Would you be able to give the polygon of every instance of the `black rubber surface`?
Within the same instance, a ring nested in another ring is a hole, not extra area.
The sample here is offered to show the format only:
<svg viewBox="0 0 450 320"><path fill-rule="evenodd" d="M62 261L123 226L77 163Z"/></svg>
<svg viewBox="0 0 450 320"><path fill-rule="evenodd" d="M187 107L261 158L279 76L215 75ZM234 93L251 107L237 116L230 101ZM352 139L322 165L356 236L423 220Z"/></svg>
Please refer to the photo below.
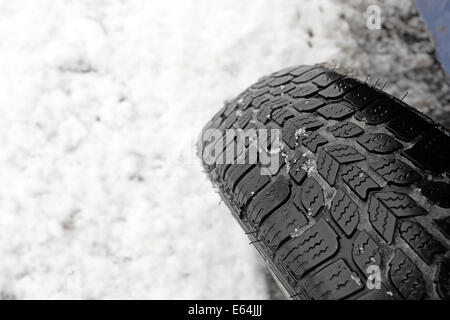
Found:
<svg viewBox="0 0 450 320"><path fill-rule="evenodd" d="M205 164L208 175L240 224L276 276L294 299L450 299L450 137L449 132L409 106L376 88L321 66L295 66L264 77L226 105L205 127L219 129L277 128L281 130L284 146L280 153L281 165L277 173L271 176L261 175L259 164ZM368 266L380 267L382 284L380 289L367 289Z"/></svg>

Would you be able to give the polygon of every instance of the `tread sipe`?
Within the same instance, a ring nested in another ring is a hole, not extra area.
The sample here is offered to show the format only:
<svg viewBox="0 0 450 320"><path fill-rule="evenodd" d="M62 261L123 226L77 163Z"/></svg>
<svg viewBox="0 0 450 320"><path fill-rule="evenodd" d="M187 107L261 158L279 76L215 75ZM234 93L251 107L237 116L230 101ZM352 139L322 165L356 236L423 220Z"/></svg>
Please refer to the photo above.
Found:
<svg viewBox="0 0 450 320"><path fill-rule="evenodd" d="M317 65L291 67L264 77L225 105L204 128L215 129L223 133L228 129L279 129L282 147L271 151L271 155L279 153L280 165L271 175L262 174L260 160L252 164L225 164L220 160L228 142L224 144L212 162L203 162L207 174L238 221L275 276L293 299L450 299L450 135L449 131L398 99L370 85L325 67ZM201 156L209 144L218 143L204 134L199 149Z"/></svg>

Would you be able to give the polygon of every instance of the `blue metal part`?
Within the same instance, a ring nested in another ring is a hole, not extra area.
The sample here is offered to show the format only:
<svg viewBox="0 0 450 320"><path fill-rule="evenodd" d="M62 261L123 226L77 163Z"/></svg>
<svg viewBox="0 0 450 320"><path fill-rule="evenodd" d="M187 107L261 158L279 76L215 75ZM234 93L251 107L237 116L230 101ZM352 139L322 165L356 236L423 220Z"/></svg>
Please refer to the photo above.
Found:
<svg viewBox="0 0 450 320"><path fill-rule="evenodd" d="M450 83L450 0L415 0L415 3L429 30L429 32L436 46L436 51L440 62L446 74L447 82Z"/></svg>

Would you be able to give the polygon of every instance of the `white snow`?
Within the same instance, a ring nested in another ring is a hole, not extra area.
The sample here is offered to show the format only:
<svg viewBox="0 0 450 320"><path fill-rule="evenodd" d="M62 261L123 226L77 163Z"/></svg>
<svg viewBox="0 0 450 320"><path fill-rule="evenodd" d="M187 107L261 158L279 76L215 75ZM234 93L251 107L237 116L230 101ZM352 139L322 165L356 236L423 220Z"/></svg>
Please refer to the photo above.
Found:
<svg viewBox="0 0 450 320"><path fill-rule="evenodd" d="M333 1L211 0L56 1L46 0L14 1L0 0L0 298L194 298L262 299L268 297L263 266L247 239L211 187L194 156L194 143L202 127L227 99L233 97L264 74L298 63L309 64L333 59L339 54L341 45L350 41L344 24L339 17L341 10Z"/></svg>

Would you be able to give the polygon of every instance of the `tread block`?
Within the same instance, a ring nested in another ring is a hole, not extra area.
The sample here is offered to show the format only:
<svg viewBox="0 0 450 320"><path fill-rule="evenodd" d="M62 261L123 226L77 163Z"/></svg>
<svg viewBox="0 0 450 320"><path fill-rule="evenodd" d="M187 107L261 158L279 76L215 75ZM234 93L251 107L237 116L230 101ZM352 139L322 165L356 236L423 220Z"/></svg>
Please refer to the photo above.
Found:
<svg viewBox="0 0 450 320"><path fill-rule="evenodd" d="M257 89L252 91L249 95L253 98L256 98L268 93L270 90L267 88L260 88L262 89Z"/></svg>
<svg viewBox="0 0 450 320"><path fill-rule="evenodd" d="M361 231L356 238L353 244L352 251L352 256L355 263L363 274L367 277L368 273L367 273L369 266L373 265L381 267L381 258L380 249L378 245L369 234L365 231Z"/></svg>
<svg viewBox="0 0 450 320"><path fill-rule="evenodd" d="M441 131L437 129L433 129L426 132L422 138L411 148L404 151L404 155L418 166L422 168L436 172L440 172L444 171L450 167L450 137L445 134Z"/></svg>
<svg viewBox="0 0 450 320"><path fill-rule="evenodd" d="M317 223L298 237L293 238L284 243L279 249L277 253L277 260L298 279L304 275L304 274L330 257L337 251L339 245L336 234L324 219L320 219Z"/></svg>
<svg viewBox="0 0 450 320"><path fill-rule="evenodd" d="M247 95L240 99L239 99L237 103L240 109L245 110L247 110L251 105L254 98L249 95Z"/></svg>
<svg viewBox="0 0 450 320"><path fill-rule="evenodd" d="M236 104L236 107L242 108L242 106L249 102L248 100L250 100L250 103L251 103L252 98L250 95L252 91L248 89L247 89L241 93L237 96L233 102L234 103ZM262 90L264 90L263 88Z"/></svg>
<svg viewBox="0 0 450 320"><path fill-rule="evenodd" d="M265 218L285 202L289 197L291 192L291 188L288 181L286 177L280 176L264 188L253 200L249 205L248 210L248 217L251 223L256 226L260 225L261 220Z"/></svg>
<svg viewBox="0 0 450 320"><path fill-rule="evenodd" d="M415 216L424 215L428 212L421 207L412 199L406 194L394 191L388 191L386 192L379 192L373 195L380 201L398 218L414 217Z"/></svg>
<svg viewBox="0 0 450 320"><path fill-rule="evenodd" d="M296 77L305 73L310 70L314 69L318 69L317 68L316 66L300 65L301 66L298 66L291 71L289 73L294 76L296 76Z"/></svg>
<svg viewBox="0 0 450 320"><path fill-rule="evenodd" d="M319 173L327 182L330 186L334 186L339 168L339 163L330 155L323 149L322 148L319 152L317 160L317 169Z"/></svg>
<svg viewBox="0 0 450 320"><path fill-rule="evenodd" d="M255 121L250 121L246 127L244 128L247 129L253 129L257 130L261 128Z"/></svg>
<svg viewBox="0 0 450 320"><path fill-rule="evenodd" d="M294 115L289 109L283 108L279 108L281 109L277 109L272 112L271 117L278 125L283 126L284 123L289 119L295 116Z"/></svg>
<svg viewBox="0 0 450 320"><path fill-rule="evenodd" d="M391 153L396 150L400 149L403 146L393 138L383 133L367 133L357 138L357 142L367 150L372 153L383 154Z"/></svg>
<svg viewBox="0 0 450 320"><path fill-rule="evenodd" d="M307 175L306 171L302 169L302 165L307 161L307 158L302 155L301 152L296 152L296 154L294 158L289 161L289 174L296 184L299 185L303 182Z"/></svg>
<svg viewBox="0 0 450 320"><path fill-rule="evenodd" d="M329 142L321 135L317 132L313 132L311 133L306 133L303 135L299 137L299 139L302 145L303 145L311 151L315 153L316 152L317 152L318 147L327 143Z"/></svg>
<svg viewBox="0 0 450 320"><path fill-rule="evenodd" d="M315 300L335 300L342 299L363 289L363 285L357 276L348 266L343 259L340 259L321 270L305 282L305 287L308 295Z"/></svg>
<svg viewBox="0 0 450 320"><path fill-rule="evenodd" d="M448 212L450 208L450 132L399 100L382 91L346 76L319 66L293 66L264 77L224 105L207 124L206 128L216 129L223 133L228 129L269 129L268 146L263 146L265 135L258 134L260 146L270 151L281 159L276 173L264 175L263 164L226 164L222 160L227 144L237 141L218 141L213 133L199 144L198 155L214 146L222 147L212 153L214 164L203 163L208 175L224 199L260 243L257 247L266 258L272 261L289 292L298 292L297 298L328 299L384 299L401 298L414 299L439 297L450 300L450 218ZM365 286L369 266L381 266L383 281L381 290L367 290ZM272 128L281 129L284 148L271 148L270 137ZM234 159L247 153L248 147L257 147L248 136L244 147L239 145L234 148ZM423 200L433 216L427 216L428 212L420 204ZM266 160L259 156L259 162Z"/></svg>
<svg viewBox="0 0 450 320"><path fill-rule="evenodd" d="M272 99L272 96L268 94L264 94L260 96L252 100L252 106L257 109L259 109L261 105L271 100L269 99Z"/></svg>
<svg viewBox="0 0 450 320"><path fill-rule="evenodd" d="M314 98L311 98L307 99L299 99L293 103L293 106L297 111L302 112L312 112L316 110L325 104L324 102L318 99Z"/></svg>
<svg viewBox="0 0 450 320"><path fill-rule="evenodd" d="M280 172L281 168L285 165L285 161L282 152L274 152L271 157L278 157L278 159L276 163L276 167L270 165L270 159L263 159L260 157L259 163L260 167L264 169L265 170L265 174L267 174L271 176L275 176ZM269 149L269 153L270 151L272 149Z"/></svg>
<svg viewBox="0 0 450 320"><path fill-rule="evenodd" d="M346 96L345 94L344 99L359 109L362 109L375 100L380 97L380 93L376 90L370 87L366 86L362 86L350 91Z"/></svg>
<svg viewBox="0 0 450 320"><path fill-rule="evenodd" d="M272 76L275 77L279 77L284 76L293 72L296 70L300 69L307 69L308 67L309 66L299 65L295 65L297 66L292 66L285 68L282 69L278 71L273 73Z"/></svg>
<svg viewBox="0 0 450 320"><path fill-rule="evenodd" d="M371 125L375 125L383 123L391 119L394 114L399 110L400 106L395 102L387 98L383 98L383 99L376 101L371 104L366 108L356 114L355 117L357 119Z"/></svg>
<svg viewBox="0 0 450 320"><path fill-rule="evenodd" d="M307 84L305 84L297 86L296 89L289 92L289 95L294 98L303 98L318 92L320 90L319 89L316 85L309 83Z"/></svg>
<svg viewBox="0 0 450 320"><path fill-rule="evenodd" d="M231 145L236 142L235 137L234 137L230 140L225 139L227 138L223 138L223 140L219 139L218 140L213 142L215 146L217 143L217 147L221 147L217 150L221 150L214 154L214 163L220 167L221 164L224 165L226 155L226 151L230 146ZM218 144L222 142L221 146ZM215 153L215 149L214 152Z"/></svg>
<svg viewBox="0 0 450 320"><path fill-rule="evenodd" d="M298 229L304 227L308 222L308 221L303 212L296 208L290 200L289 202L284 205L267 218L262 224L259 234L266 242L272 250L276 250L282 242Z"/></svg>
<svg viewBox="0 0 450 320"><path fill-rule="evenodd" d="M384 206L380 200L372 196L369 203L368 214L369 212L369 220L373 227L388 244L392 243L396 225L396 217Z"/></svg>
<svg viewBox="0 0 450 320"><path fill-rule="evenodd" d="M240 128L244 129L249 124L253 117L253 112L250 110L246 110L239 118L237 123L237 127Z"/></svg>
<svg viewBox="0 0 450 320"><path fill-rule="evenodd" d="M270 87L275 87L283 85L291 81L294 77L290 75L283 75L285 76L277 77L272 81L269 84Z"/></svg>
<svg viewBox="0 0 450 320"><path fill-rule="evenodd" d="M260 168L256 165L237 185L235 189L235 194L237 195L238 205L241 207L248 203L250 199L262 189L270 182L270 178L266 175L261 175Z"/></svg>
<svg viewBox="0 0 450 320"><path fill-rule="evenodd" d="M235 102L238 107L243 110L245 110L249 108L249 107L253 105L253 101L257 98L269 92L269 88L260 88L262 89L257 89L253 91L249 90L244 91L241 95L239 95Z"/></svg>
<svg viewBox="0 0 450 320"><path fill-rule="evenodd" d="M393 133L396 137L404 141L409 142L415 138L423 131L429 128L430 126L426 121L416 114L410 110L403 108L392 121L388 124L387 129Z"/></svg>
<svg viewBox="0 0 450 320"><path fill-rule="evenodd" d="M372 168L388 182L388 184L396 185L401 186L405 186L410 184L420 179L421 178L419 174L403 162L399 160L393 159L383 159L373 162L369 163Z"/></svg>
<svg viewBox="0 0 450 320"><path fill-rule="evenodd" d="M438 182L426 181L421 187L421 193L427 197L431 202L443 208L450 208L450 184L442 182Z"/></svg>
<svg viewBox="0 0 450 320"><path fill-rule="evenodd" d="M446 237L450 239L450 217L445 217L447 218L438 219L433 221L434 223L438 228Z"/></svg>
<svg viewBox="0 0 450 320"><path fill-rule="evenodd" d="M338 225L344 232L347 236L351 236L354 231L359 223L359 208L351 199L346 193L339 189L331 204L331 215Z"/></svg>
<svg viewBox="0 0 450 320"><path fill-rule="evenodd" d="M265 124L270 120L272 112L277 109L279 109L285 107L289 104L289 102L285 97L281 96L282 97L277 97L272 99L267 102L258 110L257 115L257 119L264 124Z"/></svg>
<svg viewBox="0 0 450 320"><path fill-rule="evenodd" d="M217 141L214 132L206 132L206 129L202 133L202 140L200 149L202 153L202 159L204 159L206 146L212 144L214 145L220 141L222 141L223 140L219 138ZM220 130L213 123L209 123L209 127L207 127L207 129L215 129ZM220 121L216 120L216 124L220 125Z"/></svg>
<svg viewBox="0 0 450 320"><path fill-rule="evenodd" d="M301 190L301 202L308 215L315 216L320 210L324 205L324 200L323 189L315 179L311 177L309 177L304 184Z"/></svg>
<svg viewBox="0 0 450 320"><path fill-rule="evenodd" d="M231 166L231 164L219 164L216 166L216 170L217 176L219 179L223 179L224 174L226 173Z"/></svg>
<svg viewBox="0 0 450 320"><path fill-rule="evenodd" d="M296 88L295 84L289 83L290 84L282 85L270 89L270 94L274 96L284 95L293 90Z"/></svg>
<svg viewBox="0 0 450 320"><path fill-rule="evenodd" d="M344 78L335 82L326 88L319 92L319 95L325 98L337 98L342 96L349 92L351 90L361 85L361 83L356 80L352 78Z"/></svg>
<svg viewBox="0 0 450 320"><path fill-rule="evenodd" d="M316 68L309 69L308 71L304 72L292 80L295 83L300 83L309 81L313 79L319 75L325 72L325 70L319 67L314 67ZM293 74L293 72L290 73Z"/></svg>
<svg viewBox="0 0 450 320"><path fill-rule="evenodd" d="M292 168L289 170L289 174L294 180L297 185L299 185L303 182L307 175L306 171L300 168Z"/></svg>
<svg viewBox="0 0 450 320"><path fill-rule="evenodd" d="M325 148L328 153L341 164L343 164L365 160L365 157L352 147L348 145L339 144L331 146Z"/></svg>
<svg viewBox="0 0 450 320"><path fill-rule="evenodd" d="M344 76L340 74L333 71L328 71L315 78L312 82L317 85L321 87L325 87L329 85L333 82L344 77Z"/></svg>
<svg viewBox="0 0 450 320"><path fill-rule="evenodd" d="M382 283L381 285L381 289L370 290L365 294L361 295L363 296L358 297L358 300L367 300L371 301L376 300L383 300L381 301L388 300L396 300L397 296L392 292L388 292L386 288Z"/></svg>
<svg viewBox="0 0 450 320"><path fill-rule="evenodd" d="M252 164L234 164L236 165L231 165L231 167L225 174L224 180L225 180L230 191L231 189L233 192L238 182L256 165Z"/></svg>
<svg viewBox="0 0 450 320"><path fill-rule="evenodd" d="M445 258L439 263L438 267L435 280L438 294L442 299L449 300L450 298L450 260L449 258Z"/></svg>
<svg viewBox="0 0 450 320"><path fill-rule="evenodd" d="M261 78L255 83L250 87L253 89L259 89L268 86L275 78L276 77L268 76L264 76Z"/></svg>
<svg viewBox="0 0 450 320"><path fill-rule="evenodd" d="M442 253L446 251L446 248L439 242L429 233L419 223L411 221L404 221L399 228L401 237L405 240L408 244L427 264L431 264L434 255L438 253Z"/></svg>
<svg viewBox="0 0 450 320"><path fill-rule="evenodd" d="M220 124L222 123L224 119L223 120L224 115L223 114L225 111L227 106L223 106L220 111L214 115L212 119L209 121L205 127L206 128L219 128Z"/></svg>
<svg viewBox="0 0 450 320"><path fill-rule="evenodd" d="M344 168L342 173L342 177L344 181L361 199L366 200L368 196L368 192L371 191L380 189L380 186L363 171L359 168L353 165L349 165Z"/></svg>
<svg viewBox="0 0 450 320"><path fill-rule="evenodd" d="M354 110L348 103L344 102L340 102L338 103L334 103L328 104L318 110L318 113L322 116L327 119L331 119L340 120L348 117L355 112L354 111Z"/></svg>
<svg viewBox="0 0 450 320"><path fill-rule="evenodd" d="M334 137L341 138L348 138L357 136L363 133L364 131L362 128L355 124L351 122L341 122L327 128L328 131L333 134Z"/></svg>
<svg viewBox="0 0 450 320"><path fill-rule="evenodd" d="M314 130L324 125L318 120L314 117L295 117L288 120L282 130L282 137L286 144L293 149L296 145L298 135L295 133L301 128L307 131L310 130Z"/></svg>
<svg viewBox="0 0 450 320"><path fill-rule="evenodd" d="M396 249L395 256L393 260L390 264L389 276L392 282L395 287L399 292L404 299L411 300L417 300L421 299L424 295L425 291L424 279L419 270L413 263L404 253L401 249Z"/></svg>
<svg viewBox="0 0 450 320"><path fill-rule="evenodd" d="M218 128L218 124L219 126L222 121L225 116L224 113L226 112L227 108L229 108L232 103L227 103L229 104L225 104L213 117L207 124L205 127L206 128Z"/></svg>

